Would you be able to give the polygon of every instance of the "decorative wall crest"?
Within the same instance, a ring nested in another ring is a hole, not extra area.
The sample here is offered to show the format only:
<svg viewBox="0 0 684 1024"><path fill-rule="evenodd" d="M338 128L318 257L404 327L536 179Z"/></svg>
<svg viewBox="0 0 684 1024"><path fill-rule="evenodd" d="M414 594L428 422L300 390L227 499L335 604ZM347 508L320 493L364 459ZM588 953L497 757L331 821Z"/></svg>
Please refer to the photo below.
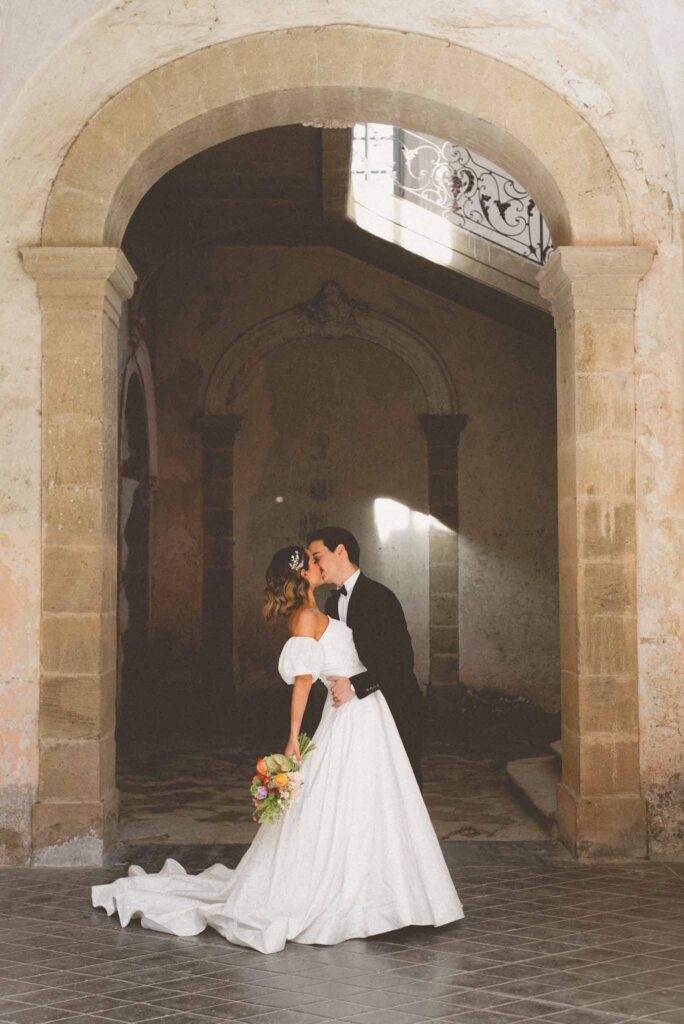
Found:
<svg viewBox="0 0 684 1024"><path fill-rule="evenodd" d="M358 333L361 319L369 313L369 307L365 303L354 301L345 293L339 284L333 281L325 281L313 299L297 308L310 320L312 329L309 333L317 333L325 337L341 337L345 335Z"/></svg>
<svg viewBox="0 0 684 1024"><path fill-rule="evenodd" d="M223 416L234 409L242 383L260 360L284 345L306 338L319 339L325 343L331 339L343 344L345 339L357 338L379 346L392 353L408 365L422 385L426 399L426 412L433 414L450 414L457 411L457 399L449 372L429 342L398 321L372 310L366 303L350 298L336 281L327 280L313 298L254 325L230 344L218 362L210 379L205 399L205 415Z"/></svg>

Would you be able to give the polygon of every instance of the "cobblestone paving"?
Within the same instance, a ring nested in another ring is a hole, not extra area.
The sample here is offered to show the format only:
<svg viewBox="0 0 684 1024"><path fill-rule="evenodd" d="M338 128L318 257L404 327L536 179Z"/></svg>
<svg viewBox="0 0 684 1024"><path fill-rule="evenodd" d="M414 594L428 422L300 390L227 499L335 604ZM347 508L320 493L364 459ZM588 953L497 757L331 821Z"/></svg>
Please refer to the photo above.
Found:
<svg viewBox="0 0 684 1024"><path fill-rule="evenodd" d="M143 930L135 921L124 931L116 920L90 907L89 886L123 873L120 864L109 868L0 869L0 1022L28 1024L162 1021L166 1024L216 1024L223 1021L249 1021L258 1024L316 1024L331 1020L360 1024L413 1024L436 1020L458 1024L508 1024L537 1021L559 1024L616 1024L637 1020L675 1024L684 1023L684 865L633 863L586 867L573 863L555 843L445 842L443 848L465 906L466 920L438 929L414 928L331 947L288 945L283 952L267 956L230 945L210 930L195 938L177 938ZM192 871L206 867L217 856L231 866L238 861L245 847L195 847L175 852ZM163 849L155 844L136 852L148 870L158 868Z"/></svg>
<svg viewBox="0 0 684 1024"><path fill-rule="evenodd" d="M197 744L175 740L154 745L142 744L126 747L119 756L117 779L121 795L120 836L123 842L140 843L224 844L250 842L257 830L252 821L248 791L256 755L252 745ZM424 761L425 799L439 839L537 840L547 837L542 827L522 808L509 790L502 767L492 760L473 760L438 749L430 750Z"/></svg>

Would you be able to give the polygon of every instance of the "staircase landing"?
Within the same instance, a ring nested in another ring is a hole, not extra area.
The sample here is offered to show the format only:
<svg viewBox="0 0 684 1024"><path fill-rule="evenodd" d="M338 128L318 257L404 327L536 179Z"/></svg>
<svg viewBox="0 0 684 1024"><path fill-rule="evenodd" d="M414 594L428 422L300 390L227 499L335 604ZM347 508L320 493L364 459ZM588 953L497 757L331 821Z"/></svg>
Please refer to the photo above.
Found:
<svg viewBox="0 0 684 1024"><path fill-rule="evenodd" d="M506 766L506 772L517 796L533 813L550 834L556 835L556 788L561 779L562 750L559 739L550 745L551 754L532 758L524 758L509 762Z"/></svg>

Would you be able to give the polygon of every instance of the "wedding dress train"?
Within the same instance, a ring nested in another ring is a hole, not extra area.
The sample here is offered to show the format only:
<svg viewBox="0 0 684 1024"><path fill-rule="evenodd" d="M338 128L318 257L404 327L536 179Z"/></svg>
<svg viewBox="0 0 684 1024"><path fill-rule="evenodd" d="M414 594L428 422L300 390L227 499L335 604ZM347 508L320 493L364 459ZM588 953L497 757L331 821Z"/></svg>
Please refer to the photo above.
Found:
<svg viewBox="0 0 684 1024"><path fill-rule="evenodd" d="M149 874L132 865L128 876L92 889L92 905L117 913L123 926L138 917L143 927L181 936L194 935L210 925L230 942L266 953L281 950L287 941L324 945L386 932L410 925L442 925L463 918L463 911L408 758L383 694L378 690L363 699L354 698L335 709L329 692L313 741L317 747L301 765L302 790L278 824L264 823L235 870L216 864L197 875L188 875L178 862L168 859L159 873ZM351 676L364 670L355 649L351 629L332 618L320 640L292 636L284 646L278 667L282 678L291 685L296 675L310 674L330 688L329 675Z"/></svg>

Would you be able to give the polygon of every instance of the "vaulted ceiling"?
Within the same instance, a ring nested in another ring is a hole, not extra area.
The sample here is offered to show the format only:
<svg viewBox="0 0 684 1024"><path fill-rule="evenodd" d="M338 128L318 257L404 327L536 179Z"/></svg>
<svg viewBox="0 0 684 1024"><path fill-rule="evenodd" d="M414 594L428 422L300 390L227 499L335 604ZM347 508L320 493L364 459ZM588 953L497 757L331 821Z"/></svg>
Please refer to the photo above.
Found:
<svg viewBox="0 0 684 1024"><path fill-rule="evenodd" d="M351 145L351 130L288 125L234 138L199 154L171 170L147 193L132 217L122 244L143 285L171 252L207 246L331 246L402 278L441 297L523 330L554 335L551 316L451 269L433 263L358 228L345 216Z"/></svg>

